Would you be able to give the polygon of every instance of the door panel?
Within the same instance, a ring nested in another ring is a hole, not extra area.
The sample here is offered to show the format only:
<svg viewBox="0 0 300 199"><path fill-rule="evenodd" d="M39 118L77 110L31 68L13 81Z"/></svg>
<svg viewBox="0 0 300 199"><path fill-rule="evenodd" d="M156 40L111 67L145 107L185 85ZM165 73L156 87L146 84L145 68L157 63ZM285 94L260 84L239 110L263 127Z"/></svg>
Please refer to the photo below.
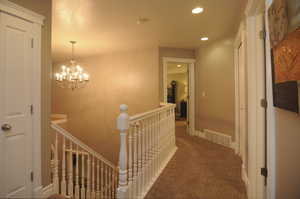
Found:
<svg viewBox="0 0 300 199"><path fill-rule="evenodd" d="M0 154L3 158L1 164L1 174L2 178L0 180L1 186L1 192L4 197L18 198L19 197L31 197L31 188L30 173L32 170L32 119L30 111L30 107L32 103L31 91L32 79L31 75L33 63L32 56L33 50L31 46L31 36L32 23L23 20L3 13L1 13L1 39L1 49L0 53L1 58L0 67L1 94L0 109L0 125L9 125L12 129L6 130L1 129L0 133L1 145Z"/></svg>

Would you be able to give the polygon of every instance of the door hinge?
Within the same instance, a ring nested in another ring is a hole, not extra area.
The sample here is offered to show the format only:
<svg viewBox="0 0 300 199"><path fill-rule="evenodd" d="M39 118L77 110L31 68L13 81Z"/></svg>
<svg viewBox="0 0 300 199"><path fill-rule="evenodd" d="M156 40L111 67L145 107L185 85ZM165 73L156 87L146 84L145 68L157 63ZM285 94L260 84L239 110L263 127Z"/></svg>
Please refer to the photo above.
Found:
<svg viewBox="0 0 300 199"><path fill-rule="evenodd" d="M34 108L32 104L30 107L31 116L32 115L34 114Z"/></svg>
<svg viewBox="0 0 300 199"><path fill-rule="evenodd" d="M32 37L31 42L31 48L34 48L34 39Z"/></svg>
<svg viewBox="0 0 300 199"><path fill-rule="evenodd" d="M265 30L261 30L259 33L260 40L261 39L265 39L266 37L266 31Z"/></svg>
<svg viewBox="0 0 300 199"><path fill-rule="evenodd" d="M261 175L267 178L268 176L268 169L266 168L261 168Z"/></svg>
<svg viewBox="0 0 300 199"><path fill-rule="evenodd" d="M266 99L261 99L261 107L266 108L268 107L268 103Z"/></svg>
<svg viewBox="0 0 300 199"><path fill-rule="evenodd" d="M32 183L34 180L34 173L32 171L30 174L30 179Z"/></svg>

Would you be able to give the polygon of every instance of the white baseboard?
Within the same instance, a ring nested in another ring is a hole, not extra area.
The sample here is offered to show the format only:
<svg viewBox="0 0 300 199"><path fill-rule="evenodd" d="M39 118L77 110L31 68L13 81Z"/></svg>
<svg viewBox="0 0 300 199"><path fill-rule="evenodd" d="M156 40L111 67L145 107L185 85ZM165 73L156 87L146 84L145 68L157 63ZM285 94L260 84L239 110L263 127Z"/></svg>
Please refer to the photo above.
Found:
<svg viewBox="0 0 300 199"><path fill-rule="evenodd" d="M241 176L243 181L245 183L247 194L248 192L249 181L248 177L245 166L246 165L242 164Z"/></svg>
<svg viewBox="0 0 300 199"><path fill-rule="evenodd" d="M204 129L202 133L202 131L195 131L194 135L201 138L208 140L214 143L219 144L226 147L231 148L235 150L236 150L236 145L232 140L231 136L218 132L207 129Z"/></svg>
<svg viewBox="0 0 300 199"><path fill-rule="evenodd" d="M42 191L42 198L47 198L54 194L53 184L49 184L49 185L43 188Z"/></svg>

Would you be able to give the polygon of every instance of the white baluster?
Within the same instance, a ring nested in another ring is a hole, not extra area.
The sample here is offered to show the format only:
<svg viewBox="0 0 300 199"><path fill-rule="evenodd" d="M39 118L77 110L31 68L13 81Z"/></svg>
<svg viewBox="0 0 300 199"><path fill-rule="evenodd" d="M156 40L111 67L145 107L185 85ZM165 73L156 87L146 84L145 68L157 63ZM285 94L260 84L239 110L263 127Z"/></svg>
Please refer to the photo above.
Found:
<svg viewBox="0 0 300 199"><path fill-rule="evenodd" d="M112 188L112 184L111 181L112 183L112 179L111 176L112 178L111 170L108 166L108 178L109 176L108 185L108 198L111 199Z"/></svg>
<svg viewBox="0 0 300 199"><path fill-rule="evenodd" d="M66 196L65 195L67 194L66 179L66 160L65 156L66 150L66 143L65 138L63 135L63 140L62 155L62 174L61 187L61 191L62 195Z"/></svg>
<svg viewBox="0 0 300 199"><path fill-rule="evenodd" d="M144 192L147 184L146 179L146 172L145 174L146 170L146 146L145 148L146 142L146 131L145 120L143 120L141 124L142 126L142 192Z"/></svg>
<svg viewBox="0 0 300 199"><path fill-rule="evenodd" d="M152 125L152 149L153 156L152 163L152 179L154 178L155 174L155 160L156 156L155 145L155 140L156 142L155 137L155 117L153 116L151 117Z"/></svg>
<svg viewBox="0 0 300 199"><path fill-rule="evenodd" d="M104 166L104 177L105 175L104 180L104 197L107 198L107 187L108 189L107 184L108 179L107 176L107 167L105 163Z"/></svg>
<svg viewBox="0 0 300 199"><path fill-rule="evenodd" d="M69 166L68 173L68 195L71 197L73 197L73 185L74 187L73 182L73 145L71 141L69 141L70 148L69 155L69 163L68 168Z"/></svg>
<svg viewBox="0 0 300 199"><path fill-rule="evenodd" d="M75 199L78 199L80 197L80 193L79 180L79 148L77 144L76 146L76 176L75 180L76 178L75 187Z"/></svg>
<svg viewBox="0 0 300 199"><path fill-rule="evenodd" d="M119 162L120 166L119 177L119 184L117 196L118 199L123 199L127 198L127 193L128 189L127 184L127 146L126 141L127 143L126 137L126 133L129 128L129 117L127 113L128 108L127 105L121 105L120 108L121 113L118 118L117 123L117 127L120 132L120 149Z"/></svg>
<svg viewBox="0 0 300 199"><path fill-rule="evenodd" d="M99 165L99 159L97 159L97 170L96 174L97 178L97 188L96 197L97 199L100 198L100 180Z"/></svg>
<svg viewBox="0 0 300 199"><path fill-rule="evenodd" d="M141 174L142 170L142 126L139 126L138 137L138 182L137 180L138 188L138 197L141 193L142 186L141 178L142 172Z"/></svg>
<svg viewBox="0 0 300 199"><path fill-rule="evenodd" d="M150 180L150 172L149 174L150 168L149 170L150 166L150 126L149 119L145 119L144 122L145 140L146 138L145 149L145 155L146 153L145 158L146 165L145 172L145 178L146 184L148 184Z"/></svg>
<svg viewBox="0 0 300 199"><path fill-rule="evenodd" d="M113 169L112 174L112 198L115 199L115 172Z"/></svg>
<svg viewBox="0 0 300 199"><path fill-rule="evenodd" d="M129 132L128 133L128 178L129 192L129 196L131 199L132 195L132 183L133 177L132 173L133 175L132 162L132 150L133 146L132 148L133 132L133 128L130 128Z"/></svg>
<svg viewBox="0 0 300 199"><path fill-rule="evenodd" d="M158 146L157 148L158 144L158 136L157 121L157 114L154 115L154 120L155 138L154 137L155 142L154 151L155 149L155 154L154 169L154 174L156 177L156 175L158 171Z"/></svg>
<svg viewBox="0 0 300 199"><path fill-rule="evenodd" d="M152 166L151 171L151 181L154 178L155 174L155 154L156 156L155 149L155 121L154 119L156 118L152 117L151 116L151 121L152 133L151 137L152 141L152 161L151 168Z"/></svg>
<svg viewBox="0 0 300 199"><path fill-rule="evenodd" d="M148 120L149 129L148 127L149 130L148 134L149 144L148 148L149 160L148 160L149 162L148 165L149 163L148 168L148 181L151 181L152 177L152 155L153 157L152 150L152 122L150 117Z"/></svg>
<svg viewBox="0 0 300 199"><path fill-rule="evenodd" d="M53 179L54 189L54 193L59 193L59 180L58 169L59 165L58 154L58 133L56 133L55 136L55 144L54 161L54 170Z"/></svg>
<svg viewBox="0 0 300 199"><path fill-rule="evenodd" d="M102 161L100 167L101 165L101 183L100 198L102 199L104 196L104 170L103 165L104 167L103 163Z"/></svg>
<svg viewBox="0 0 300 199"><path fill-rule="evenodd" d="M91 164L90 155L88 155L87 162L87 185L86 194L86 198L89 199L91 198L91 194L90 181L90 172Z"/></svg>
<svg viewBox="0 0 300 199"><path fill-rule="evenodd" d="M161 114L157 113L157 125L156 123L157 127L157 154L158 152L157 159L157 173L159 173L161 163L159 158L160 156L160 136L159 138L160 134L160 124L159 126L160 119L160 115Z"/></svg>
<svg viewBox="0 0 300 199"><path fill-rule="evenodd" d="M162 130L161 125L162 117L162 113L160 113L162 112L158 113L158 119L159 117L158 126L158 134L159 132L158 138L159 142L158 140L158 145L159 155L158 159L159 165L159 170L161 167L162 163L161 152L162 154L161 147L162 139L161 141Z"/></svg>
<svg viewBox="0 0 300 199"><path fill-rule="evenodd" d="M91 198L94 199L95 199L95 159L93 155L92 158L92 187Z"/></svg>
<svg viewBox="0 0 300 199"><path fill-rule="evenodd" d="M137 133L138 129L137 125L139 124L135 123L133 127L133 183L132 190L131 194L132 192L132 197L135 197L137 194L137 188L136 184L137 186L136 180L137 182L138 167L137 144L138 144L137 141Z"/></svg>
<svg viewBox="0 0 300 199"><path fill-rule="evenodd" d="M85 156L86 155L82 154L81 163L82 167L81 178L81 199L85 199Z"/></svg>

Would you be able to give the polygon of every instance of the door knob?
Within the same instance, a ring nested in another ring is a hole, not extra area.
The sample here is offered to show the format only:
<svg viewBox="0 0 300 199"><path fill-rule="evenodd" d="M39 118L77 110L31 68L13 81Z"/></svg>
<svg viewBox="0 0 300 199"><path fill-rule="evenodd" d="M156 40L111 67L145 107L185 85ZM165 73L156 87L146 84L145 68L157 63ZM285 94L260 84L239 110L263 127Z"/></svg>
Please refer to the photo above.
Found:
<svg viewBox="0 0 300 199"><path fill-rule="evenodd" d="M12 129L11 125L7 124L3 124L5 125L2 125L1 129L4 131L10 131Z"/></svg>

